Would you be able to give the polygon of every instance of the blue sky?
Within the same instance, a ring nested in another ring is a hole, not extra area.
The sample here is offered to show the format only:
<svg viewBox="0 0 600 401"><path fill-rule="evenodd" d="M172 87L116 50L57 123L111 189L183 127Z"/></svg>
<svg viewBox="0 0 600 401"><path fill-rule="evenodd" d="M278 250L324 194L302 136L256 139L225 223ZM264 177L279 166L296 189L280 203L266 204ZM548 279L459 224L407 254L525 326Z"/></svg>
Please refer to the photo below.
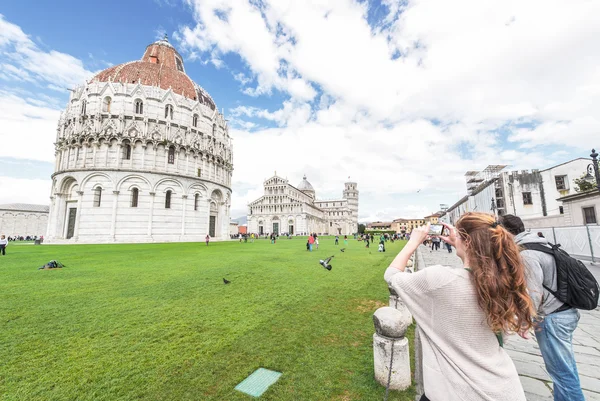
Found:
<svg viewBox="0 0 600 401"><path fill-rule="evenodd" d="M16 202L47 203L53 164L53 143L58 115L68 100L68 88L81 84L103 68L140 58L146 46L166 33L185 59L186 73L208 91L227 117L234 142L234 165L232 218L246 214L245 205L261 195L262 181L276 171L296 185L306 173L321 198L339 197L348 175L358 182L361 191L360 220L375 220L421 216L437 210L440 203L451 204L465 194L464 171L482 169L488 164L509 164L513 169L542 168L588 154L600 129L600 85L598 45L600 30L593 16L600 15L598 2L576 1L484 2L473 0L392 0L370 1L335 0L304 2L289 0L134 0L97 3L64 0L53 2L52 7L40 7L40 1L21 0L0 5L0 105L5 111L0 117L0 203Z"/></svg>

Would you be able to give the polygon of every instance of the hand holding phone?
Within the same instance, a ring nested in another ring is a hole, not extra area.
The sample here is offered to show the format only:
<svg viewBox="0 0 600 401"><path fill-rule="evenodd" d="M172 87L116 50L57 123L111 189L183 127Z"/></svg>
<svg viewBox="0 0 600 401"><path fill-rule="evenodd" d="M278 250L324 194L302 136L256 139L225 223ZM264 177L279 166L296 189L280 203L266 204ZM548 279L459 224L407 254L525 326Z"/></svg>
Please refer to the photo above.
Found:
<svg viewBox="0 0 600 401"><path fill-rule="evenodd" d="M428 235L437 236L441 236L443 232L444 228L444 225L440 224L432 224L429 226L429 230Z"/></svg>

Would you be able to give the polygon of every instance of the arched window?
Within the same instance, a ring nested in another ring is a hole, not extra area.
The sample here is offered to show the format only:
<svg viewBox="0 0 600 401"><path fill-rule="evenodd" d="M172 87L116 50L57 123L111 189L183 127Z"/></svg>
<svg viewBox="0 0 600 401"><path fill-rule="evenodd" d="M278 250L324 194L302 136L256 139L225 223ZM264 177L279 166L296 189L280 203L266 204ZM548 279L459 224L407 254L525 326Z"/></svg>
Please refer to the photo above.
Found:
<svg viewBox="0 0 600 401"><path fill-rule="evenodd" d="M101 205L102 192L102 188L98 187L97 187L94 192L94 197L93 206L96 207L100 207Z"/></svg>
<svg viewBox="0 0 600 401"><path fill-rule="evenodd" d="M199 206L199 201L200 197L199 194L195 194L194 201L194 210L197 211Z"/></svg>
<svg viewBox="0 0 600 401"><path fill-rule="evenodd" d="M173 106L169 104L165 106L165 119L167 118L172 119L173 117Z"/></svg>
<svg viewBox="0 0 600 401"><path fill-rule="evenodd" d="M168 154L168 163L170 164L174 164L175 158L175 149L172 145L169 149Z"/></svg>
<svg viewBox="0 0 600 401"><path fill-rule="evenodd" d="M171 207L171 199L172 191L168 190L166 193L165 202L165 207L166 209L170 209Z"/></svg>
<svg viewBox="0 0 600 401"><path fill-rule="evenodd" d="M193 116L193 127L197 127L198 121L198 116L199 115L195 114Z"/></svg>
<svg viewBox="0 0 600 401"><path fill-rule="evenodd" d="M123 147L123 159L126 160L130 160L131 158L132 147L131 146L129 143L125 143Z"/></svg>
<svg viewBox="0 0 600 401"><path fill-rule="evenodd" d="M138 188L134 188L132 189L131 200L131 207L138 207L138 204L139 192Z"/></svg>
<svg viewBox="0 0 600 401"><path fill-rule="evenodd" d="M134 104L135 106L135 114L143 114L143 101L139 99L137 99Z"/></svg>
<svg viewBox="0 0 600 401"><path fill-rule="evenodd" d="M103 102L102 111L105 112L110 113L111 111L111 107L112 99L108 96L104 98Z"/></svg>
<svg viewBox="0 0 600 401"><path fill-rule="evenodd" d="M86 115L86 108L87 104L86 100L82 100L81 105L81 115Z"/></svg>

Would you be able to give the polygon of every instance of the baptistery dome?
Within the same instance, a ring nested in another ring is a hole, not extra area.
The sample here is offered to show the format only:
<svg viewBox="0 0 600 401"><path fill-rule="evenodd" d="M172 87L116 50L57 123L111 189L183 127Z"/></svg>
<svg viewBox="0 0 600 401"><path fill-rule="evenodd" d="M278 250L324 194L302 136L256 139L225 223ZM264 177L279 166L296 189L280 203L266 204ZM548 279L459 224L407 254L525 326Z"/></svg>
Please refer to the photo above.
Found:
<svg viewBox="0 0 600 401"><path fill-rule="evenodd" d="M219 239L228 238L231 176L233 169L232 146L226 121L209 94L185 73L183 58L166 38L148 45L141 60L123 63L100 72L88 82L72 90L68 104L59 121L55 147L56 160L52 186L51 203L47 240L51 242L120 242L195 241L204 240L206 235Z"/></svg>

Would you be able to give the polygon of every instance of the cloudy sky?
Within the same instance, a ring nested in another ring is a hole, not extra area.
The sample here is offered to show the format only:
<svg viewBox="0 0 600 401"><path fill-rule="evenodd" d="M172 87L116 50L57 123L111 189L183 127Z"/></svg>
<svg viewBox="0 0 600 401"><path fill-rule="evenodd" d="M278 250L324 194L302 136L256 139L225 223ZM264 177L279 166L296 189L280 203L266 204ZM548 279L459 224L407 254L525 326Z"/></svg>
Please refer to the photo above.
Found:
<svg viewBox="0 0 600 401"><path fill-rule="evenodd" d="M452 204L465 194L464 172L502 163L514 169L545 168L576 157L588 157L591 147L600 147L600 2L592 0L535 0L521 1L453 0L364 1L342 0L106 0L100 8L93 2L61 1L46 9L38 1L22 0L0 5L0 202L48 203L57 120L68 99L68 88L73 88L109 66L141 58L146 45L167 33L185 59L187 75L208 90L229 121L234 144L234 161L232 217L244 216L247 203L262 195L262 181L276 173L298 185L305 173L321 198L339 197L348 176L360 186L360 221L422 216L438 209L441 203Z"/></svg>

